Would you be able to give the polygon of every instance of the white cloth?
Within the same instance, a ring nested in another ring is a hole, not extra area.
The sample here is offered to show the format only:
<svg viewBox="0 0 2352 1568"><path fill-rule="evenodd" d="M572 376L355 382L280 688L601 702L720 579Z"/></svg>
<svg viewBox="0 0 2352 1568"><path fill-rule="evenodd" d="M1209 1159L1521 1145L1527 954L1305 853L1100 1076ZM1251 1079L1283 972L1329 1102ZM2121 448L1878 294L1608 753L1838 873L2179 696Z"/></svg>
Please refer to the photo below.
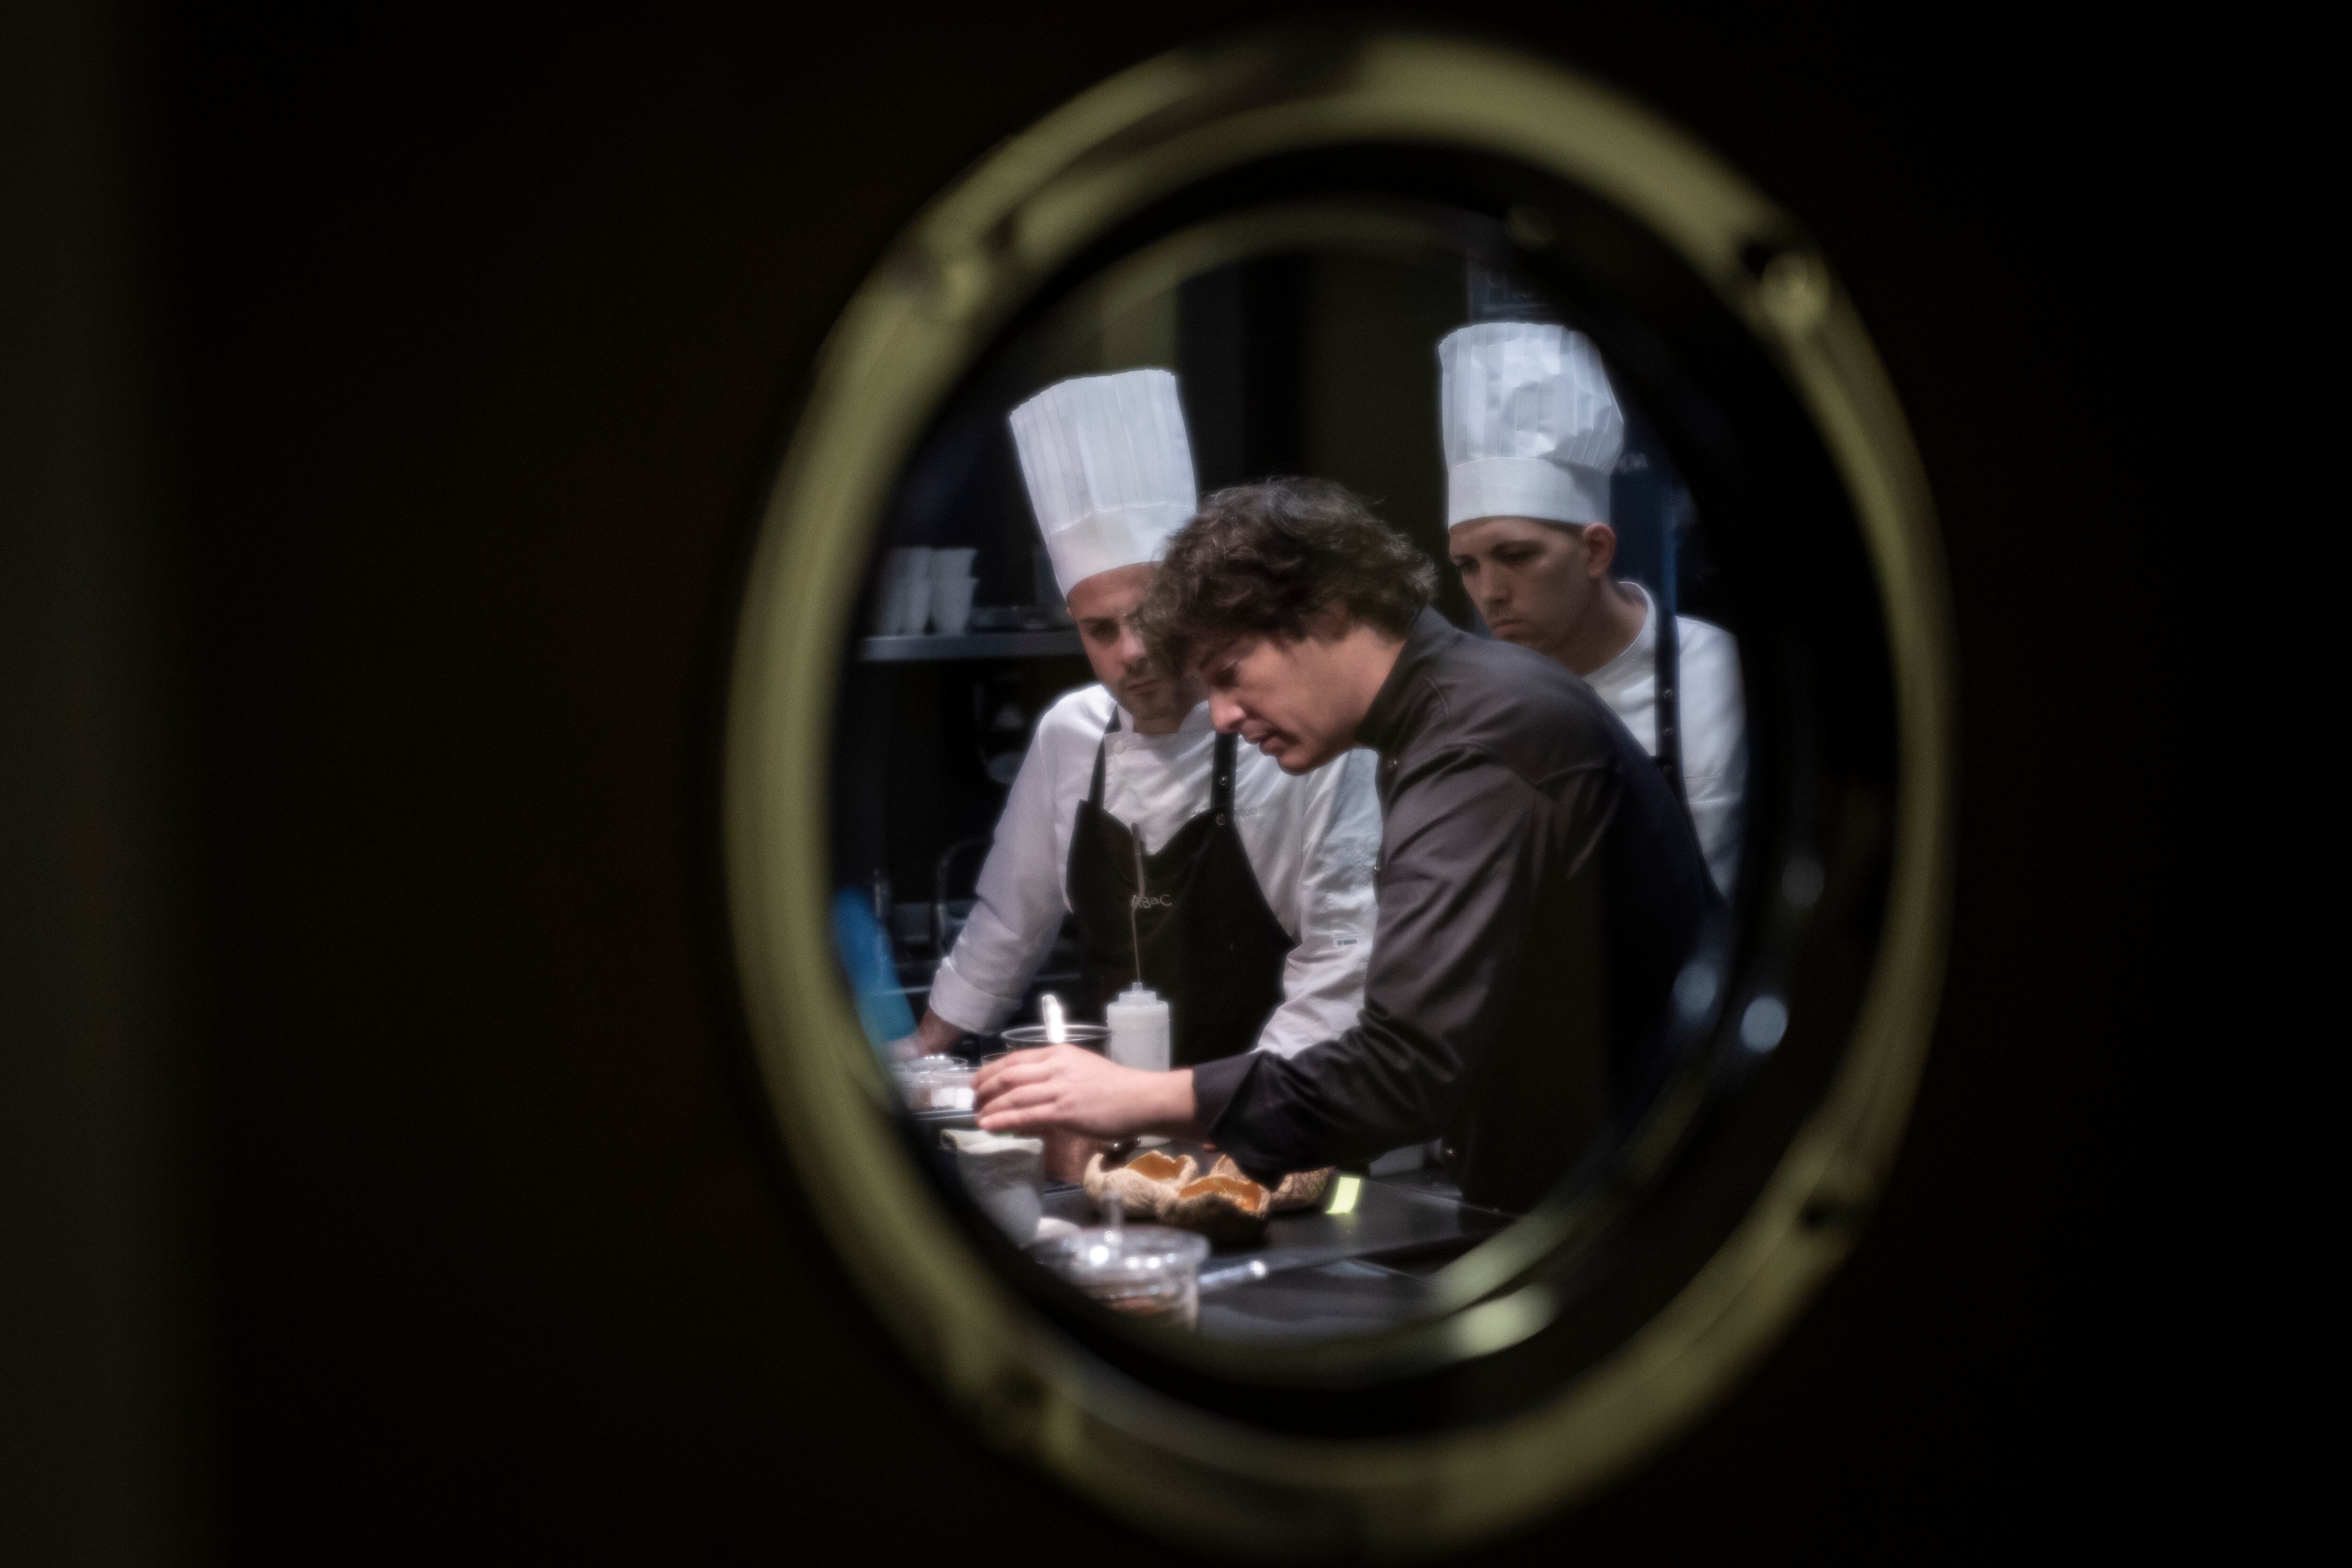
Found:
<svg viewBox="0 0 2352 1568"><path fill-rule="evenodd" d="M1163 369L1141 369L1058 383L1021 404L1009 416L1027 491L1064 596L1083 580L1108 570L1159 560L1168 540L1198 510L1195 472L1174 374Z"/></svg>
<svg viewBox="0 0 2352 1568"><path fill-rule="evenodd" d="M1289 776L1270 758L1244 742L1237 747L1234 791L1237 834L1270 910L1296 943L1285 962L1282 1001L1262 1030L1256 1047L1288 1055L1344 1032L1358 1021L1376 916L1373 878L1381 833L1372 752L1357 749L1307 775ZM994 1032L1012 1016L1055 939L1068 909L1066 872L1077 805L1088 795L1096 751L1116 706L1108 689L1097 684L1066 695L1045 713L1010 794L979 880L973 912L935 978L929 1005L942 1019L975 1033ZM1170 736L1138 736L1126 712L1106 748L1105 810L1141 836L1146 853L1154 853L1210 805L1213 731L1203 702Z"/></svg>
<svg viewBox="0 0 2352 1568"><path fill-rule="evenodd" d="M1697 837L1718 890L1730 897L1738 867L1748 760L1743 688L1736 639L1727 630L1706 621L1677 615L1678 708L1685 790ZM1632 644L1586 679L1652 756L1658 753L1655 654L1658 620L1655 603L1639 584L1628 584L1643 596L1644 619Z"/></svg>
<svg viewBox="0 0 2352 1568"><path fill-rule="evenodd" d="M1448 527L1486 517L1514 516L1572 524L1609 522L1609 478L1624 447L1624 420L1596 346L1584 335L1548 322L1492 322L1464 328L1445 336L1437 347L1442 368L1441 433L1448 476Z"/></svg>

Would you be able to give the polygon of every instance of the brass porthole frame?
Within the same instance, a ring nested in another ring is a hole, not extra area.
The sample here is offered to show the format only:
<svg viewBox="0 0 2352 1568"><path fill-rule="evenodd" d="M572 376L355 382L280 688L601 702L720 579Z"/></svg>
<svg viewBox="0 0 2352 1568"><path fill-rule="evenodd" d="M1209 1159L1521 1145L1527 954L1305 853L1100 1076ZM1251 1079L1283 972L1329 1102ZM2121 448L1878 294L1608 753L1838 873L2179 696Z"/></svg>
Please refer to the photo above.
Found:
<svg viewBox="0 0 2352 1568"><path fill-rule="evenodd" d="M1856 312L1817 255L1790 249L1752 277L1741 247L1792 226L1745 180L1682 132L1619 94L1557 65L1461 38L1379 30L1324 48L1312 73L1270 69L1274 45L1178 51L1099 85L998 149L920 215L859 289L827 341L761 521L743 600L728 719L722 828L736 953L754 1047L791 1160L835 1248L908 1352L994 1442L1031 1458L1102 1505L1158 1531L1248 1555L1418 1555L1463 1545L1588 1495L1687 1427L1738 1384L1792 1323L1853 1242L1849 1229L1804 1224L1808 1208L1864 1209L1890 1171L1924 1064L1942 978L1951 868L1955 689L1947 592L1929 491L1904 417ZM1897 713L1895 848L1882 940L1852 1039L1833 1080L1736 1230L1668 1304L1601 1363L1525 1415L1442 1436L1353 1443L1276 1436L1191 1408L1096 1365L1021 1302L957 1231L890 1131L890 1093L837 979L827 918L827 750L852 601L894 478L940 400L1037 281L1143 204L1226 167L1296 149L1368 142L1428 143L1502 154L1585 185L1640 218L1687 261L1765 345L1811 417L1851 496L1883 599Z"/></svg>

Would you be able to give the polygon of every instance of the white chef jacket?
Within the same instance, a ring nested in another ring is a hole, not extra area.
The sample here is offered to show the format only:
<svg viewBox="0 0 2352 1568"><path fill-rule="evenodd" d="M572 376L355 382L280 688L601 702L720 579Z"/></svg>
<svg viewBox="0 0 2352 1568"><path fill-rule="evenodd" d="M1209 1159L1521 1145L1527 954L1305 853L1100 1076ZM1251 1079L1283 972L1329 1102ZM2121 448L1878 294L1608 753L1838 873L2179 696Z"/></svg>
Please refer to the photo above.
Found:
<svg viewBox="0 0 2352 1568"><path fill-rule="evenodd" d="M1157 853L1187 821L1209 810L1214 733L1204 701L1170 735L1135 734L1132 719L1100 684L1064 695L1043 717L1012 787L978 883L974 910L934 979L929 1005L942 1019L974 1033L993 1033L1010 1018L1055 942L1069 907L1066 875L1077 805L1089 793L1097 749L1116 710L1121 727L1107 738L1103 808L1140 837L1146 853ZM1373 875L1381 832L1372 752L1356 749L1306 775L1292 776L1251 744L1239 742L1233 786L1237 834L1267 906L1295 944L1284 963L1283 999L1263 1028L1255 1047L1289 1055L1352 1027L1360 1013L1376 915Z"/></svg>
<svg viewBox="0 0 2352 1568"><path fill-rule="evenodd" d="M1747 767L1744 698L1736 639L1725 629L1706 621L1678 615L1678 711L1685 795L1697 837L1717 887L1728 898L1738 868ZM1644 606L1643 626L1629 647L1586 678L1650 754L1657 754L1655 656L1658 618L1654 603L1638 583Z"/></svg>

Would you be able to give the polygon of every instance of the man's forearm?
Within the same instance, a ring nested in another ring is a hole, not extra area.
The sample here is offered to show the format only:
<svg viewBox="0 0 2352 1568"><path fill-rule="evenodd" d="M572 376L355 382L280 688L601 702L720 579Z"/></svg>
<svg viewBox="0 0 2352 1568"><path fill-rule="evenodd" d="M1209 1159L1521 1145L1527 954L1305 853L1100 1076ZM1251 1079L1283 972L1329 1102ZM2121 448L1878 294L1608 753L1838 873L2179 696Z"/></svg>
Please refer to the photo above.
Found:
<svg viewBox="0 0 2352 1568"><path fill-rule="evenodd" d="M930 1005L943 1018L976 1034L991 1034L1011 1017L1061 930L1065 914L1060 867L1055 862L1050 785L1034 747L1018 776L976 883L974 906L932 979Z"/></svg>
<svg viewBox="0 0 2352 1568"><path fill-rule="evenodd" d="M919 1026L916 1036L926 1054L941 1054L949 1051L968 1031L961 1025L941 1017L936 1011L927 1008Z"/></svg>
<svg viewBox="0 0 2352 1568"><path fill-rule="evenodd" d="M1117 1076L1098 1084L1079 1082L1066 1103L1075 1117L1070 1124L1098 1136L1114 1139L1157 1135L1197 1140L1202 1136L1191 1068L1160 1072L1119 1068Z"/></svg>
<svg viewBox="0 0 2352 1568"><path fill-rule="evenodd" d="M1150 1080L1139 1095L1140 1118L1136 1131L1138 1134L1153 1134L1197 1139L1201 1136L1192 1071L1190 1068L1145 1075Z"/></svg>
<svg viewBox="0 0 2352 1568"><path fill-rule="evenodd" d="M1015 1052L984 1065L974 1082L975 1108L982 1130L1021 1133L1055 1127L1097 1138L1118 1139L1153 1133L1198 1137L1200 1127L1192 1068L1156 1073L1118 1065L1081 1047L1065 1045Z"/></svg>

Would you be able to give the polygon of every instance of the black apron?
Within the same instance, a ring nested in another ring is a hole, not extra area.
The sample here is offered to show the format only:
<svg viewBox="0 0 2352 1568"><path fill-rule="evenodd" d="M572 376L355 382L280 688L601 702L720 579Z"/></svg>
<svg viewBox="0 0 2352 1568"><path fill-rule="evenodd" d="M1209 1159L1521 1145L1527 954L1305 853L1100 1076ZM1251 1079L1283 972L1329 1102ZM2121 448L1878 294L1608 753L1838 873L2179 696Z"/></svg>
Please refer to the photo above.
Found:
<svg viewBox="0 0 2352 1568"><path fill-rule="evenodd" d="M1652 601L1657 611L1658 625L1654 653L1657 762L1676 801L1688 812L1685 781L1681 767L1682 753L1679 729L1678 684L1679 670L1678 629L1675 615L1654 595Z"/></svg>
<svg viewBox="0 0 2352 1568"><path fill-rule="evenodd" d="M1294 942L1268 907L1234 825L1232 804L1236 737L1220 733L1213 748L1211 809L1187 822L1156 854L1142 854L1139 838L1102 807L1107 739L1120 724L1115 712L1096 756L1089 795L1077 808L1066 881L1080 939L1084 1016L1100 1021L1107 1005L1138 979L1136 945L1141 943L1141 981L1171 1005L1171 1065L1188 1066L1248 1051L1281 998L1284 962Z"/></svg>

